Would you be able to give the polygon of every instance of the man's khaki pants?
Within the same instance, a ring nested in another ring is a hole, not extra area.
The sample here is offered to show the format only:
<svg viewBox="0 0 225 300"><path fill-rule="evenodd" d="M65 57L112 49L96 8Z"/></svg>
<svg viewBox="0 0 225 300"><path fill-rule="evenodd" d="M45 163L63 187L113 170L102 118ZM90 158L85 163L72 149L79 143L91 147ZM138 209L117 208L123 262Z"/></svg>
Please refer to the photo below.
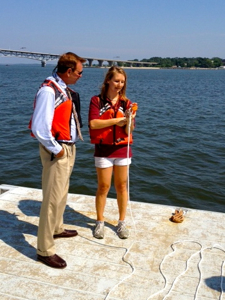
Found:
<svg viewBox="0 0 225 300"><path fill-rule="evenodd" d="M64 231L63 216L66 205L69 186L69 182L75 161L76 151L75 145L71 146L63 144L64 154L62 158L54 158L51 162L51 154L40 144L39 148L41 160L43 168L42 173L42 185L43 199L41 207L38 231L37 246L37 254L44 256L50 256L56 253L53 235L55 234L59 234Z"/></svg>

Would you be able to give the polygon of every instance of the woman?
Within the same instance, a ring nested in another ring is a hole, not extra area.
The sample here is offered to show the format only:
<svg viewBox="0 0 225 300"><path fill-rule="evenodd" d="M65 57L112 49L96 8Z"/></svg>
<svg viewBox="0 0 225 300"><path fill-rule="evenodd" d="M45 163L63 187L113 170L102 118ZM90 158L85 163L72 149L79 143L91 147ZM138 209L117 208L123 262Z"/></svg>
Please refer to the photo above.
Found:
<svg viewBox="0 0 225 300"><path fill-rule="evenodd" d="M117 199L119 214L119 219L117 229L118 236L122 239L128 238L129 232L125 224L125 220L128 198L127 183L128 177L127 170L128 166L131 162L132 152L130 146L128 154L128 144L132 143L132 132L134 128L134 118L136 113L132 111L132 105L126 96L126 84L127 76L123 69L113 65L108 71L101 88L101 94L91 98L89 110L89 127L91 142L95 144L95 163L97 174L98 186L96 196L96 207L97 217L96 226L94 232L94 237L100 239L104 238L104 210L108 193L111 186L112 172L114 175L114 184L117 195Z"/></svg>

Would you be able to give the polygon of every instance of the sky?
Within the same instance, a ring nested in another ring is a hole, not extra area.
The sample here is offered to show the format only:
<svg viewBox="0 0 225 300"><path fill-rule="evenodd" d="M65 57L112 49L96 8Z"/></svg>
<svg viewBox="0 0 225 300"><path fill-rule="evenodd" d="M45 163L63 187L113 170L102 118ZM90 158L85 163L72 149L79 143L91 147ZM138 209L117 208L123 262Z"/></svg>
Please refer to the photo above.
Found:
<svg viewBox="0 0 225 300"><path fill-rule="evenodd" d="M216 57L225 58L225 0L84 0L80 1L74 0L61 1L57 0L0 0L0 49L23 50L27 51L60 54L71 51L83 57L91 57L109 59L117 58L121 60L146 59L153 57L206 57L211 58ZM32 63L27 59L0 56L0 63Z"/></svg>

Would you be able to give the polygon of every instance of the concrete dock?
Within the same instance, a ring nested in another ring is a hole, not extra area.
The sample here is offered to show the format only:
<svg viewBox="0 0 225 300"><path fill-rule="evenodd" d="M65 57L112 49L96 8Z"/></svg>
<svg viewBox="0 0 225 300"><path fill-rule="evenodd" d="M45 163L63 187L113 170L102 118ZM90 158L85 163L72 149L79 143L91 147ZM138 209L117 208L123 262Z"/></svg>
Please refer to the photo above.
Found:
<svg viewBox="0 0 225 300"><path fill-rule="evenodd" d="M118 218L116 199L107 199L105 215L105 238L97 241L93 236L93 230L95 223L95 198L91 196L73 194L69 194L64 220L67 229L78 229L79 236L73 238L55 240L57 252L67 263L67 268L60 270L51 268L36 260L36 247L37 229L42 196L42 190L2 184L0 188L0 295L1 300L27 299L48 300L142 300L191 300L224 299L223 294L225 290L225 214L221 213L183 208L187 210L183 223L174 223L169 220L177 207L129 201L127 217L127 224L130 230L130 237L126 240L120 240L116 234L115 226Z"/></svg>

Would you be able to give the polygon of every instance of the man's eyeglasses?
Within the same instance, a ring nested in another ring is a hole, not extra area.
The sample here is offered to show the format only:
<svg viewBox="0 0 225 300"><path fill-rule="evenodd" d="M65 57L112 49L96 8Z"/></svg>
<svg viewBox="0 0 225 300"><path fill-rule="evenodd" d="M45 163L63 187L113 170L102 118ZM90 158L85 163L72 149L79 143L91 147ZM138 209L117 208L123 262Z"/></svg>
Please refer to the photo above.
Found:
<svg viewBox="0 0 225 300"><path fill-rule="evenodd" d="M81 76L83 72L83 70L79 72L78 71L74 70L74 68L70 68L74 74L75 73L76 75ZM69 68L68 68L69 69Z"/></svg>
<svg viewBox="0 0 225 300"><path fill-rule="evenodd" d="M76 73L76 75L81 76L83 72L83 70L79 72L75 70L74 72L74 69L71 68L74 73Z"/></svg>

